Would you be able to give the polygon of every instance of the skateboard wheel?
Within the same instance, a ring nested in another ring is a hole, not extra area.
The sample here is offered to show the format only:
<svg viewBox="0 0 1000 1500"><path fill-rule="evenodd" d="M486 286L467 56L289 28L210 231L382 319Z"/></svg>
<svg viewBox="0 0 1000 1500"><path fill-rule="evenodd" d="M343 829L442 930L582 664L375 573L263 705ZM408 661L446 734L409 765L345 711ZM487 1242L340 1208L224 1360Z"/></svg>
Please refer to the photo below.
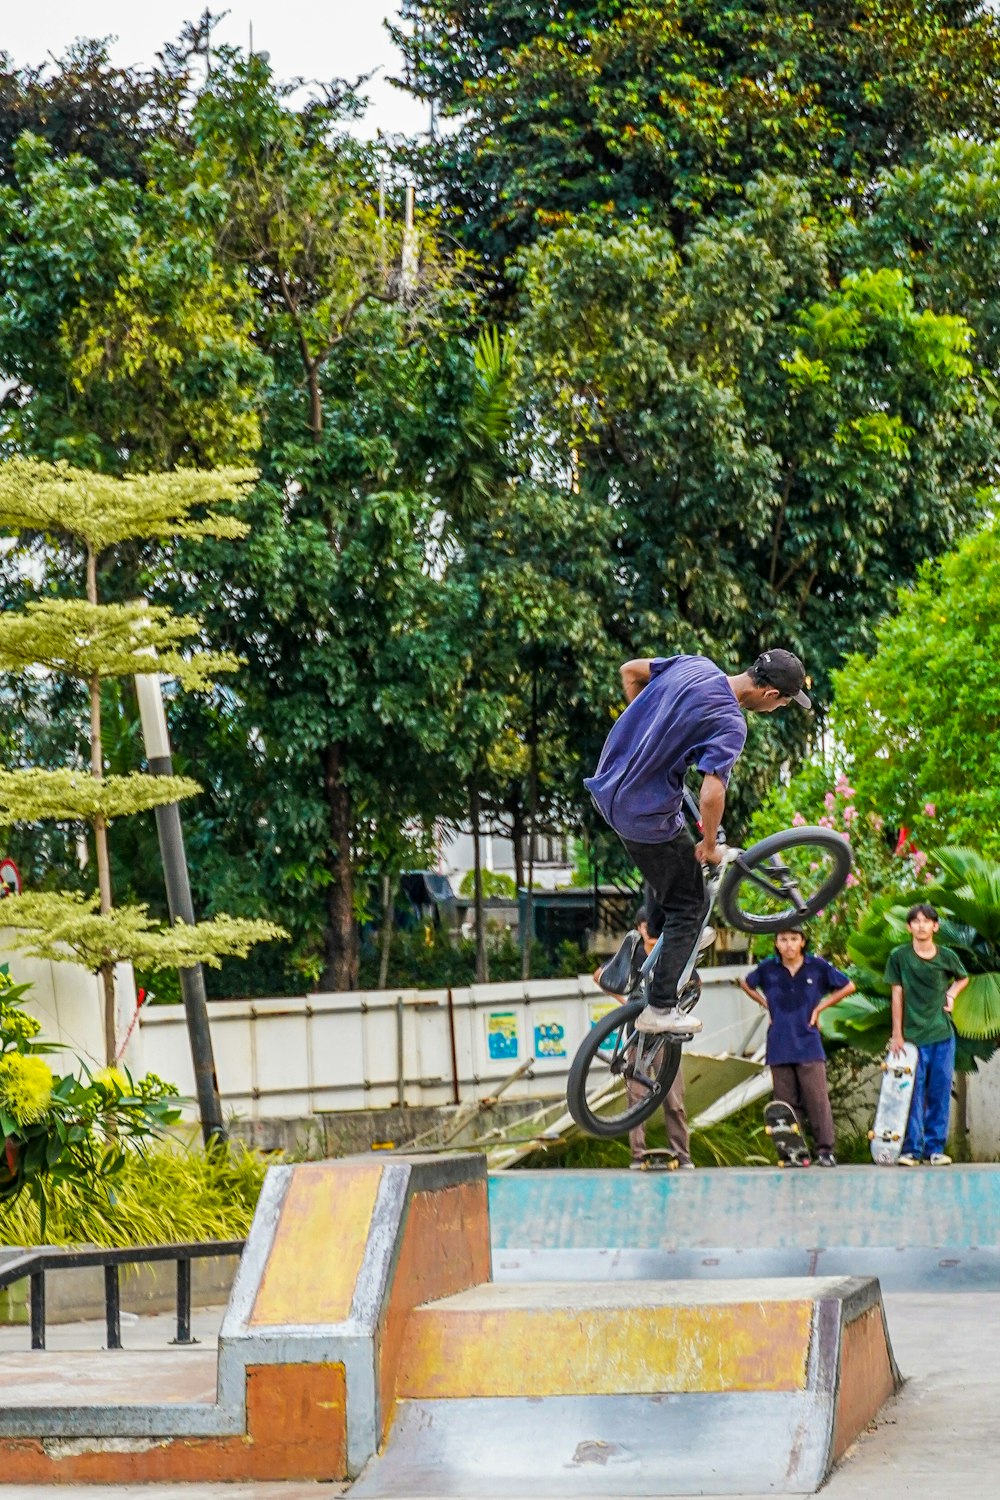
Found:
<svg viewBox="0 0 1000 1500"><path fill-rule="evenodd" d="M875 1130L869 1130L868 1135L868 1139L871 1141L875 1139Z"/></svg>
<svg viewBox="0 0 1000 1500"><path fill-rule="evenodd" d="M765 1127L766 1132L769 1136L773 1134L773 1127L767 1124Z"/></svg>

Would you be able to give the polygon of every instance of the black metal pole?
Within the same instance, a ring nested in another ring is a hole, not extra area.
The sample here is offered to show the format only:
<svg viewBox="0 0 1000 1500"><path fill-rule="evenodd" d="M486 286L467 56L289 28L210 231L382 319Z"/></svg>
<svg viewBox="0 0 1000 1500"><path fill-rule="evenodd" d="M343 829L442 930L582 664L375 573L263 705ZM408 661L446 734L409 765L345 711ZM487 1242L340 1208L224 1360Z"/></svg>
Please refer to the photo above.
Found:
<svg viewBox="0 0 1000 1500"><path fill-rule="evenodd" d="M202 965L179 969L179 978L193 1060L197 1099L205 1144L224 1141L228 1138L222 1115L207 1008L207 998ZM171 921L194 925L195 919L179 807L177 802L156 808L156 820ZM148 758L149 771L154 775L169 776L173 774L172 757L167 755Z"/></svg>
<svg viewBox="0 0 1000 1500"><path fill-rule="evenodd" d="M104 1266L107 1346L108 1350L121 1348L120 1318L120 1295L118 1264Z"/></svg>
<svg viewBox="0 0 1000 1500"><path fill-rule="evenodd" d="M176 1337L171 1342L176 1345L189 1345L199 1342L191 1336L191 1260L183 1257L178 1259L176 1281L177 1292L176 1299Z"/></svg>
<svg viewBox="0 0 1000 1500"><path fill-rule="evenodd" d="M30 1300L31 1346L32 1350L43 1350L46 1346L46 1304L45 1271L31 1273L30 1280Z"/></svg>

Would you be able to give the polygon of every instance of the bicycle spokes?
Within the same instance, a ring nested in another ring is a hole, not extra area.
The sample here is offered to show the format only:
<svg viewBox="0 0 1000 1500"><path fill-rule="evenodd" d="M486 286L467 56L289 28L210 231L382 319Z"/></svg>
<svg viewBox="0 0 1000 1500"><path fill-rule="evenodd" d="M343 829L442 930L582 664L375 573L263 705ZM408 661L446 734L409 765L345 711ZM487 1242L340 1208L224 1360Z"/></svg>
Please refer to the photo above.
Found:
<svg viewBox="0 0 1000 1500"><path fill-rule="evenodd" d="M738 881L738 913L752 929L760 922L789 924L812 916L839 890L849 865L849 851L842 840L837 844L810 842L784 849L765 858L755 860L749 852L740 854L733 863L732 870ZM733 903L726 903L728 914L731 919Z"/></svg>

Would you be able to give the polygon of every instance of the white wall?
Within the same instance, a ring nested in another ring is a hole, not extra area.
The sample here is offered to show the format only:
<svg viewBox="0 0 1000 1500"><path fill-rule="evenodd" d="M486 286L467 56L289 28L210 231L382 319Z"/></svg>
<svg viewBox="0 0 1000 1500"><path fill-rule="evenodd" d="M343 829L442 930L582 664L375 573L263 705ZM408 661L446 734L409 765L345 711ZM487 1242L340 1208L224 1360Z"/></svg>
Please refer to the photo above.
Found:
<svg viewBox="0 0 1000 1500"><path fill-rule="evenodd" d="M997 1053L967 1081L967 1118L970 1151L973 1161L1000 1161L1000 1053Z"/></svg>
<svg viewBox="0 0 1000 1500"><path fill-rule="evenodd" d="M438 834L438 872L450 877L456 896L465 874L474 868L474 853L472 835L466 831L441 828ZM511 840L498 834L485 834L480 837L482 868L495 873L505 873L515 880L515 868L513 844ZM535 864L534 871L534 886L539 889L552 890L569 884L574 870L570 864Z"/></svg>
<svg viewBox="0 0 1000 1500"><path fill-rule="evenodd" d="M312 1113L406 1105L439 1105L480 1097L509 1077L527 1058L534 1057L533 1077L520 1080L506 1092L509 1098L553 1097L562 1094L573 1055L592 1023L616 1004L585 976L581 978L466 987L449 991L398 991L324 994L288 999L212 1002L209 1006L218 1081L225 1108L247 1119L301 1117ZM703 970L704 992L698 1011L705 1027L697 1042L699 1053L752 1054L763 1040L763 1014L734 983L742 968ZM194 1083L182 1006L153 1006L141 1014L141 1067L177 1083L184 1094L193 1095Z"/></svg>
<svg viewBox="0 0 1000 1500"><path fill-rule="evenodd" d="M6 963L16 983L30 982L33 988L25 997L25 1008L42 1023L44 1039L61 1043L73 1054L92 1067L105 1066L103 994L100 978L73 962L57 962L28 957L9 945L13 934L10 929L0 929L0 962ZM136 1010L136 990L131 964L119 964L116 968L117 1034L121 1045ZM135 1070L139 1051L137 1026L122 1059L129 1068ZM50 1062L57 1073L75 1071L75 1064L56 1053Z"/></svg>

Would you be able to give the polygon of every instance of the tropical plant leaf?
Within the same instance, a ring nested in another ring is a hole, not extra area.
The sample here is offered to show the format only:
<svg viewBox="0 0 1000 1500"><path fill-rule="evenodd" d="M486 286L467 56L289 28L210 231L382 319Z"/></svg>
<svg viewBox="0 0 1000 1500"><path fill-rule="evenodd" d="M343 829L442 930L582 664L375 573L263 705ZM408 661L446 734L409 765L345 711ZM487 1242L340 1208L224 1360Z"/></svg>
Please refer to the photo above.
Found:
<svg viewBox="0 0 1000 1500"><path fill-rule="evenodd" d="M954 1008L954 1017L956 1028L962 1035L972 1039L986 1039L1000 1036L1000 973L991 972L972 976L969 983L956 998Z"/></svg>
<svg viewBox="0 0 1000 1500"><path fill-rule="evenodd" d="M888 1001L879 997L857 993L822 1012L820 1024L823 1035L832 1041L856 1047L870 1053L881 1053L887 1046L890 1028L890 1013Z"/></svg>

